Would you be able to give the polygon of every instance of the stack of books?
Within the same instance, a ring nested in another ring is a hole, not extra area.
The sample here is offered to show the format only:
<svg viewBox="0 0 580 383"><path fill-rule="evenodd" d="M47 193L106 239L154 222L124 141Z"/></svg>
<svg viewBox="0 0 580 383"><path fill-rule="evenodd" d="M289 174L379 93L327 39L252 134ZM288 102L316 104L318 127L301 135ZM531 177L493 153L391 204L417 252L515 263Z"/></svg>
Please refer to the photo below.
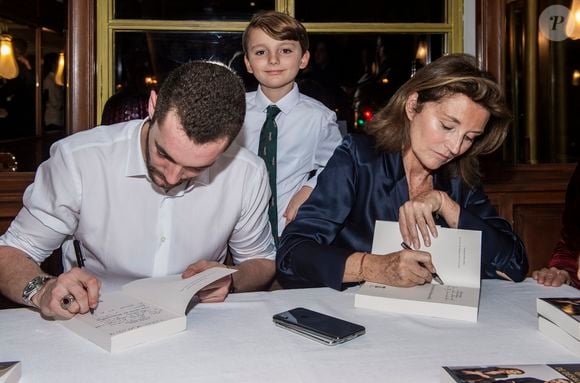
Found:
<svg viewBox="0 0 580 383"><path fill-rule="evenodd" d="M566 297L562 298L537 298L537 309L539 325L539 330L548 337L564 346L576 354L580 355L580 298L573 298Z"/></svg>
<svg viewBox="0 0 580 383"><path fill-rule="evenodd" d="M0 362L0 383L16 383L20 380L21 374L21 362L17 361L12 361L8 362Z"/></svg>

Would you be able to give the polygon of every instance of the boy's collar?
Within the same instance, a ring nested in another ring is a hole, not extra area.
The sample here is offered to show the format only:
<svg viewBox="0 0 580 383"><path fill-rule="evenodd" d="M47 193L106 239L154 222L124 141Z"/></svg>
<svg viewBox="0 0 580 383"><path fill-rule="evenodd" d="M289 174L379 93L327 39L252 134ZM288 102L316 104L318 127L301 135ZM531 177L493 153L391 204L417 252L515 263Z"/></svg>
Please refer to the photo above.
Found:
<svg viewBox="0 0 580 383"><path fill-rule="evenodd" d="M292 90L278 101L275 103L268 99L266 95L262 91L260 86L258 86L256 97L256 104L259 110L263 111L265 114L267 106L274 104L286 115L300 100L300 95L298 85L294 83Z"/></svg>

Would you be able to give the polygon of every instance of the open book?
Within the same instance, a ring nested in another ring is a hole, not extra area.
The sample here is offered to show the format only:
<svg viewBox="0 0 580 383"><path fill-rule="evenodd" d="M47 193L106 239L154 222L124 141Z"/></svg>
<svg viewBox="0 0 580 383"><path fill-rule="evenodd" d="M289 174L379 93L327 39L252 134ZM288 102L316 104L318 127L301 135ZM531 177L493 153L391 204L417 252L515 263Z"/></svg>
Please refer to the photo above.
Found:
<svg viewBox="0 0 580 383"><path fill-rule="evenodd" d="M445 284L441 286L434 281L428 284L407 288L394 287L375 283L365 282L355 295L355 307L391 312L410 314L423 315L476 322L478 313L480 288L481 248L481 232L478 231L437 227L438 237L432 239L430 247L422 246L421 250L429 252L438 274ZM372 254L387 254L400 251L402 239L400 234L398 222L377 221L374 234Z"/></svg>
<svg viewBox="0 0 580 383"><path fill-rule="evenodd" d="M21 362L15 361L10 362L0 362L0 383L15 383L19 381L21 376Z"/></svg>
<svg viewBox="0 0 580 383"><path fill-rule="evenodd" d="M442 367L440 378L440 383L462 383L487 382L577 382L580 374L580 364L546 364L524 365L512 364L514 365L470 366L458 366L450 367L446 366Z"/></svg>
<svg viewBox="0 0 580 383"><path fill-rule="evenodd" d="M64 326L110 352L116 352L146 342L161 339L186 329L186 312L195 294L204 287L217 280L231 274L237 270L220 267L214 267L186 279L182 279L180 275L140 279L124 285L121 291L102 294L100 303L93 314L89 313L78 315L67 321L61 321Z"/></svg>

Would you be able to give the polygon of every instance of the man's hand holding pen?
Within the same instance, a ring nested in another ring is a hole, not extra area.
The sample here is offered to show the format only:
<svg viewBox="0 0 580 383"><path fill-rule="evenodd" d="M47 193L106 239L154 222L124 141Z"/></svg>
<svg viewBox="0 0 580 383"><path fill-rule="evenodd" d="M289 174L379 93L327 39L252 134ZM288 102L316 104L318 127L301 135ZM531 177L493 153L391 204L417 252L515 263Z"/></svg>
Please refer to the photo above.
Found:
<svg viewBox="0 0 580 383"><path fill-rule="evenodd" d="M56 278L47 282L39 292L32 299L34 304L39 307L42 313L49 317L57 317L65 319L69 319L78 313L83 314L89 312L91 308L95 308L98 304L101 282L94 276L76 267L62 274ZM74 298L68 307L63 308L62 299L71 294Z"/></svg>

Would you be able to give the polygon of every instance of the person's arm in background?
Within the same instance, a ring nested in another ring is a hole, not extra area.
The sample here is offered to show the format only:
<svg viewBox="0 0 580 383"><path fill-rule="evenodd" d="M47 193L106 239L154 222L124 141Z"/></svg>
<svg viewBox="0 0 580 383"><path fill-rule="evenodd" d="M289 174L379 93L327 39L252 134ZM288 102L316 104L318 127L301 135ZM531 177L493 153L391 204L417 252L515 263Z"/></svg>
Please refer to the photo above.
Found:
<svg viewBox="0 0 580 383"><path fill-rule="evenodd" d="M532 277L540 284L547 286L557 287L563 284L570 284L578 289L580 285L578 278L578 251L574 251L567 243L562 240L560 240L557 244L550 260L548 267L537 270L533 272Z"/></svg>
<svg viewBox="0 0 580 383"><path fill-rule="evenodd" d="M561 239L556 246L553 253L548 267L534 271L533 277L537 282L546 286L551 286L556 287L565 283L569 283L576 288L580 288L580 270L578 267L578 258L580 255L580 163L578 163L567 187L565 205L562 217L562 224Z"/></svg>
<svg viewBox="0 0 580 383"><path fill-rule="evenodd" d="M314 175L306 183L291 199L284 214L287 224L295 219L297 212L300 207L308 198L316 186L318 176L325 166L337 147L341 144L342 138L336 119L336 113L328 111L322 120L322 126L319 130L319 136L317 139L317 144L314 155Z"/></svg>

